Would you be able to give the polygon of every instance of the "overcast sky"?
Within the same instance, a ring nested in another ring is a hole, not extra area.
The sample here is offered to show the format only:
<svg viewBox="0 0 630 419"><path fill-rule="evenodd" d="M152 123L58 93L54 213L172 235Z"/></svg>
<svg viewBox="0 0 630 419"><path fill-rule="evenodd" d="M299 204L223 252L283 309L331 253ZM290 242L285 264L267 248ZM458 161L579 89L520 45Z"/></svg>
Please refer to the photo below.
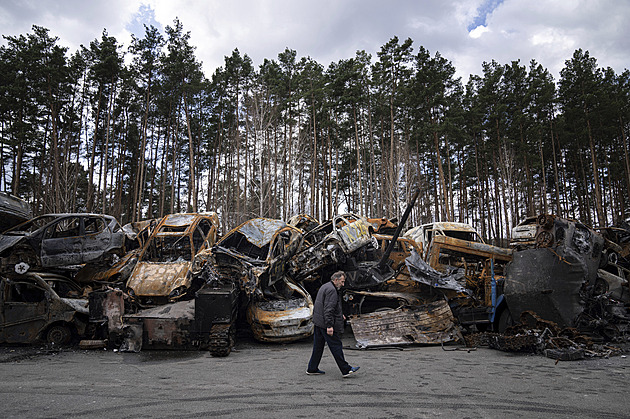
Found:
<svg viewBox="0 0 630 419"><path fill-rule="evenodd" d="M235 48L251 57L257 67L265 58L274 59L287 47L296 50L298 57L309 56L327 68L331 62L354 57L357 50L364 50L375 58L379 49L395 35L401 40L412 38L415 52L421 44L433 55L437 51L453 63L459 75L465 82L470 74L481 74L481 63L494 59L502 65L518 59L527 66L532 58L545 66L557 80L561 69L577 48L588 50L601 67L612 67L618 74L630 67L630 0L354 0L53 0L0 0L0 34L13 36L30 33L33 25L43 26L72 52L100 37L104 28L127 48L132 32L138 37L144 37L143 24L154 25L162 31L178 17L185 30L191 34L191 42L208 78Z"/></svg>

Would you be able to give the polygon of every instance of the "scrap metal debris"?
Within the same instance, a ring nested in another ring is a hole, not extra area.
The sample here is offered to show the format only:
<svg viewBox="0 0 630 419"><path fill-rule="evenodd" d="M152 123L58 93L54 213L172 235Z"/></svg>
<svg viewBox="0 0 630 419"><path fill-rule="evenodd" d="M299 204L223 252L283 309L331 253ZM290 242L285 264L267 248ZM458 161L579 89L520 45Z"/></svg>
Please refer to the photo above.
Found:
<svg viewBox="0 0 630 419"><path fill-rule="evenodd" d="M405 261L409 270L412 279L419 282L432 287L464 293L470 292L460 283L464 277L464 272L459 270L451 274L446 274L438 272L422 259L418 253L414 249L409 257Z"/></svg>
<svg viewBox="0 0 630 419"><path fill-rule="evenodd" d="M455 324L455 320L449 306L446 301L438 301L424 305L402 307L395 309L375 312L351 317L350 322L358 348L364 348L397 345L422 344L436 344L453 341L457 338L459 332Z"/></svg>
<svg viewBox="0 0 630 419"><path fill-rule="evenodd" d="M488 332L468 335L464 337L468 347L485 346L507 352L520 352L540 354L556 360L578 360L587 357L606 357L622 353L621 348L617 348L606 345L596 344L590 337L583 334L574 328L560 328L556 323L545 320L532 311L526 311L521 314L519 323L510 327L503 334Z"/></svg>

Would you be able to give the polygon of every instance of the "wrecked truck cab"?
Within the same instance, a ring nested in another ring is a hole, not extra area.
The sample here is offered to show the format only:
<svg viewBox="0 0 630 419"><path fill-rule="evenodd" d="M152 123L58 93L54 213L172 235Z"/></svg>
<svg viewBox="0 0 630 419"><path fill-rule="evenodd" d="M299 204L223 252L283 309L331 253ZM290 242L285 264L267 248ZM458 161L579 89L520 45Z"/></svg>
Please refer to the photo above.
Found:
<svg viewBox="0 0 630 419"><path fill-rule="evenodd" d="M0 343L35 343L42 340L55 345L65 345L75 336L83 336L89 320L88 303L86 299L60 297L54 288L71 295L73 286L64 279L55 275L47 274L28 273L12 280L5 277L0 278Z"/></svg>
<svg viewBox="0 0 630 419"><path fill-rule="evenodd" d="M412 239L421 246L422 250L426 252L429 248L433 239L439 236L445 236L467 241L484 243L484 241L476 230L470 224L454 222L434 222L412 228L406 231L403 236Z"/></svg>
<svg viewBox="0 0 630 419"><path fill-rule="evenodd" d="M579 221L546 215L539 217L534 246L513 252L513 259L506 267L505 296L513 318L518 318L523 311L533 311L546 320L552 321L561 326L574 326L575 319L583 311L583 298L581 294L584 288L594 286L597 280L599 266L603 254L604 244L603 236Z"/></svg>
<svg viewBox="0 0 630 419"><path fill-rule="evenodd" d="M47 214L35 218L5 231L0 237L0 259L2 267L5 272L10 271L20 274L26 273L31 267L42 268L77 265L93 262L113 257L114 254L122 254L124 246L124 234L116 219L112 216L101 214Z"/></svg>
<svg viewBox="0 0 630 419"><path fill-rule="evenodd" d="M195 265L204 264L196 256L204 254L203 250L211 247L216 241L218 226L218 216L214 213L179 213L165 216L154 229L139 253L138 260L127 282L126 287L130 296L141 305L148 306L164 304L193 296L202 284L195 282L192 270Z"/></svg>

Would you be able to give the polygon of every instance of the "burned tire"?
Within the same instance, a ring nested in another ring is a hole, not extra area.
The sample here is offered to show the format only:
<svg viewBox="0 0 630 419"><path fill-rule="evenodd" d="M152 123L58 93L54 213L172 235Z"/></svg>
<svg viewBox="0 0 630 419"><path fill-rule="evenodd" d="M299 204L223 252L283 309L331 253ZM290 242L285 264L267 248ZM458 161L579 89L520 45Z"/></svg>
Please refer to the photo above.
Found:
<svg viewBox="0 0 630 419"><path fill-rule="evenodd" d="M554 239L553 235L550 231L543 230L538 233L535 239L537 247L542 248L550 247L553 243Z"/></svg>
<svg viewBox="0 0 630 419"><path fill-rule="evenodd" d="M514 323L512 316L508 308L506 307L500 312L498 320L496 322L496 326L495 328L498 333L504 333L508 327L512 326Z"/></svg>
<svg viewBox="0 0 630 419"><path fill-rule="evenodd" d="M71 331L68 326L64 325L55 325L48 329L46 336L46 341L52 345L59 346L64 345L70 342L72 335Z"/></svg>

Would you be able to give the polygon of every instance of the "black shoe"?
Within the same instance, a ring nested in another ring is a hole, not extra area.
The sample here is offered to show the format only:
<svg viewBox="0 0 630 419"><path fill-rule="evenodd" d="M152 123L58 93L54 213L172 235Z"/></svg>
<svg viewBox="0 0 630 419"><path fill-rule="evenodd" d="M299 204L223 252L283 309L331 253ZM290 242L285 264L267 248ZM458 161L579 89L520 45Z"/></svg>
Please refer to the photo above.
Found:
<svg viewBox="0 0 630 419"><path fill-rule="evenodd" d="M325 372L321 370L318 369L317 371L311 372L307 370L306 373L308 375L321 375L325 374Z"/></svg>
<svg viewBox="0 0 630 419"><path fill-rule="evenodd" d="M358 367L351 367L351 368L347 373L342 375L342 377L346 378L355 373L359 370L360 367L356 366Z"/></svg>

